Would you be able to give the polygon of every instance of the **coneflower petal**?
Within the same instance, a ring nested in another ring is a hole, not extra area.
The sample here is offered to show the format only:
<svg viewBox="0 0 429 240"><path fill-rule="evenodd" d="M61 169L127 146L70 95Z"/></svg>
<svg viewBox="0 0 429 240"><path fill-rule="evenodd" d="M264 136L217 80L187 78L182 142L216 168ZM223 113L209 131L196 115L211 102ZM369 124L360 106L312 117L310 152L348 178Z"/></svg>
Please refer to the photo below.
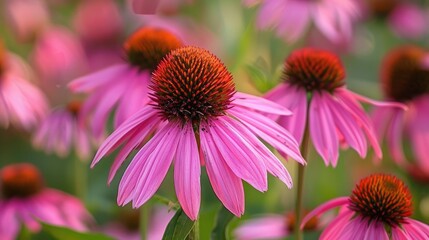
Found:
<svg viewBox="0 0 429 240"><path fill-rule="evenodd" d="M314 146L318 153L321 155L327 166L331 164L335 167L338 160L338 155L339 143L337 134L337 130L333 124L334 120L331 112L326 106L325 99L322 95L318 93L314 93L312 99L310 106L310 112L311 112L309 121L310 131L311 138L313 141Z"/></svg>
<svg viewBox="0 0 429 240"><path fill-rule="evenodd" d="M260 156L247 140L243 138L237 129L227 122L226 117L222 116L216 120L211 122L210 132L214 139L215 139L220 143L216 145L228 165L234 173L260 191L266 191L268 186L267 179L267 174L266 167L263 161L261 161Z"/></svg>
<svg viewBox="0 0 429 240"><path fill-rule="evenodd" d="M405 163L405 157L403 152L402 141L402 127L404 123L404 113L402 110L398 109L392 109L392 114L390 124L388 129L386 133L387 142L388 146L393 158L397 163L401 165Z"/></svg>
<svg viewBox="0 0 429 240"><path fill-rule="evenodd" d="M367 230L364 238L362 239L368 239L368 240L372 239L383 240L389 240L389 237L387 233L384 228L384 225L381 223L376 221L372 221L367 228Z"/></svg>
<svg viewBox="0 0 429 240"><path fill-rule="evenodd" d="M116 81L118 77L120 77L128 71L130 70L130 66L126 64L118 64L107 68L85 76L76 79L69 83L68 86L73 92L78 92L91 91L98 87L103 86L107 84L111 81Z"/></svg>
<svg viewBox="0 0 429 240"><path fill-rule="evenodd" d="M236 176L228 166L222 156L217 149L217 145L210 133L202 130L201 129L209 127L202 125L200 129L200 134L201 148L205 161L207 174L214 191L216 195L226 208L239 218L244 212L244 189L240 178Z"/></svg>
<svg viewBox="0 0 429 240"><path fill-rule="evenodd" d="M338 215L325 229L320 236L320 240L324 240L339 239L341 235L340 235L347 223L349 219L350 219L356 214L348 209Z"/></svg>
<svg viewBox="0 0 429 240"><path fill-rule="evenodd" d="M263 98L239 92L236 92L234 96L234 100L231 105L237 105L259 111L278 115L292 115L292 112L288 109L283 106L271 101L269 101Z"/></svg>
<svg viewBox="0 0 429 240"><path fill-rule="evenodd" d="M181 134L182 134L176 154L174 165L174 183L177 197L185 213L192 221L197 219L200 206L201 196L201 192L200 179L201 171L198 147L197 144L192 124L187 124L182 129Z"/></svg>

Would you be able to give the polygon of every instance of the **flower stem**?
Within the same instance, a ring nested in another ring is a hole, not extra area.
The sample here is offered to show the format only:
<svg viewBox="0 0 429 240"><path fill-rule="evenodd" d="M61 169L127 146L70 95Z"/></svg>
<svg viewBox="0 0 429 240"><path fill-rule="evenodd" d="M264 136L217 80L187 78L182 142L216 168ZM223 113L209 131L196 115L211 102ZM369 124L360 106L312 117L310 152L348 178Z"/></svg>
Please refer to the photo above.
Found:
<svg viewBox="0 0 429 240"><path fill-rule="evenodd" d="M301 164L298 164L297 189L296 195L295 210L295 215L296 219L294 229L295 240L303 240L303 233L300 227L303 216L302 215L303 211L302 207L303 203L303 196L304 180L305 166ZM305 128L302 142L300 148L301 153L304 159L307 159L308 154L309 138L309 128L308 124L309 116L309 112L308 110L309 106L307 106L307 110Z"/></svg>
<svg viewBox="0 0 429 240"><path fill-rule="evenodd" d="M87 175L87 167L85 163L79 158L75 156L74 159L74 181L75 195L84 202L86 197Z"/></svg>
<svg viewBox="0 0 429 240"><path fill-rule="evenodd" d="M150 206L149 202L147 202L142 206L140 208L140 214L139 225L141 240L145 240L147 239L148 229L147 224L149 220L149 216Z"/></svg>

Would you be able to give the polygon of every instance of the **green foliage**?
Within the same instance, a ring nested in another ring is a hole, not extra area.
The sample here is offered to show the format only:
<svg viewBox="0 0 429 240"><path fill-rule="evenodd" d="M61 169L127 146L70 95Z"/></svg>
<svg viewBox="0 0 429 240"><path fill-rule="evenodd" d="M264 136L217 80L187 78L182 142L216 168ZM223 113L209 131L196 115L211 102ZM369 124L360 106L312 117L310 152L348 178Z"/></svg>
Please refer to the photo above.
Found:
<svg viewBox="0 0 429 240"><path fill-rule="evenodd" d="M229 239L228 234L228 228L229 224L234 217L234 215L228 210L224 207L222 206L219 210L217 215L216 224L211 234L211 239L221 240L225 240Z"/></svg>
<svg viewBox="0 0 429 240"><path fill-rule="evenodd" d="M104 235L100 233L80 232L75 231L71 229L63 227L51 225L44 223L42 223L42 231L46 232L47 233L53 237L53 239L62 240L113 240L113 238Z"/></svg>
<svg viewBox="0 0 429 240"><path fill-rule="evenodd" d="M182 209L179 209L174 216L170 221L165 231L164 235L162 239L165 240L181 240L186 239L186 238L189 234L193 228L195 224L195 222L188 218L186 214L184 213Z"/></svg>

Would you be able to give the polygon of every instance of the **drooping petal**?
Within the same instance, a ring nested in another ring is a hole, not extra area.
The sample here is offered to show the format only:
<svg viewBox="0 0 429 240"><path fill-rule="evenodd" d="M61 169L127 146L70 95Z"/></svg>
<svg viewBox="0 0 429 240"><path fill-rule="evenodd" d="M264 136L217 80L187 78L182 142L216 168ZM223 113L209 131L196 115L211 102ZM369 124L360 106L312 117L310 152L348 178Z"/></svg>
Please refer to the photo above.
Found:
<svg viewBox="0 0 429 240"><path fill-rule="evenodd" d="M318 216L323 213L333 208L338 207L343 205L347 205L349 202L349 197L339 197L326 202L313 210L304 217L301 224L301 230L305 225L307 221L308 221L315 216Z"/></svg>
<svg viewBox="0 0 429 240"><path fill-rule="evenodd" d="M132 130L141 126L143 127L139 130L143 131L153 126L144 126L145 122L152 118L156 116L156 111L153 110L152 107L145 107L138 112L130 118L114 131L102 144L99 148L91 164L91 168L100 161L102 157L115 149L126 140Z"/></svg>
<svg viewBox="0 0 429 240"><path fill-rule="evenodd" d="M369 141L374 149L375 154L378 158L382 158L382 152L374 129L372 124L370 120L359 104L356 99L357 95L350 91L344 88L337 88L335 91L335 95L338 100L344 105L344 107L348 108L349 110L360 123L367 136Z"/></svg>
<svg viewBox="0 0 429 240"><path fill-rule="evenodd" d="M211 136L218 142L217 148L225 161L234 173L236 175L246 181L260 191L267 191L267 173L265 164L260 158L260 156L253 147L248 142L227 120L228 117L220 117L210 123Z"/></svg>
<svg viewBox="0 0 429 240"><path fill-rule="evenodd" d="M239 218L244 212L244 189L240 178L235 175L226 163L223 157L219 152L216 146L219 143L213 139L209 125L201 125L200 130L200 134L201 150L205 161L207 174L213 189L216 195L226 208Z"/></svg>
<svg viewBox="0 0 429 240"><path fill-rule="evenodd" d="M392 228L391 232L392 240L414 240L407 234L409 233L403 232L405 231L400 228Z"/></svg>
<svg viewBox="0 0 429 240"><path fill-rule="evenodd" d="M18 223L18 218L17 213L14 208L12 203L2 202L0 202L0 239L8 240L12 240L16 239L17 236L19 231L20 225L19 221Z"/></svg>
<svg viewBox="0 0 429 240"><path fill-rule="evenodd" d="M261 138L277 149L277 150L286 154L302 164L305 164L305 160L303 159L299 150L299 145L290 133L279 125L271 120L259 114L255 114L251 115L247 114L248 112L238 108L234 108L229 110L230 114L240 120L247 127L253 132Z"/></svg>
<svg viewBox="0 0 429 240"><path fill-rule="evenodd" d="M419 165L425 172L429 174L429 149L428 145L429 139L429 127L428 123L429 119L429 115L428 111L429 107L429 97L422 97L415 100L412 108L413 112L408 125L411 140L414 153L418 161Z"/></svg>
<svg viewBox="0 0 429 240"><path fill-rule="evenodd" d="M251 145L257 150L260 155L261 159L264 160L265 165L267 168L268 172L277 177L282 181L290 188L292 187L292 179L289 173L281 162L262 142L248 129L239 122L235 120L231 119L226 120L242 134L243 138L248 140Z"/></svg>
<svg viewBox="0 0 429 240"><path fill-rule="evenodd" d="M365 135L363 133L358 122L354 119L352 114L340 104L330 96L324 93L326 102L332 113L335 125L344 137L348 145L349 145L359 153L360 157L365 158L367 151L367 147Z"/></svg>
<svg viewBox="0 0 429 240"><path fill-rule="evenodd" d="M392 111L391 121L386 132L386 137L389 150L394 160L400 165L406 164L405 163L405 157L403 152L402 141L402 134L404 118L404 112L400 109L392 109L393 113Z"/></svg>
<svg viewBox="0 0 429 240"><path fill-rule="evenodd" d="M200 206L201 194L200 178L201 172L199 153L194 131L191 123L184 125L181 135L182 134L176 154L174 165L174 183L177 197L181 206L185 213L189 216L192 221L197 219Z"/></svg>
<svg viewBox="0 0 429 240"><path fill-rule="evenodd" d="M287 223L284 216L278 215L273 215L271 216L266 216L261 218L249 220L244 222L241 226L237 227L234 232L236 239L241 240L246 240L269 239L275 239L282 238L286 237L289 233L288 226L287 228Z"/></svg>
<svg viewBox="0 0 429 240"><path fill-rule="evenodd" d="M236 105L254 110L267 113L281 115L291 115L292 113L290 110L276 103L266 99L259 97L239 92L235 93L234 98L231 104Z"/></svg>
<svg viewBox="0 0 429 240"><path fill-rule="evenodd" d="M327 108L326 103L326 98L330 96L324 96L318 93L314 93L311 101L310 108L309 124L310 134L312 140L315 148L320 155L321 155L327 166L331 164L335 167L338 160L339 141L334 123L334 120L331 111Z"/></svg>
<svg viewBox="0 0 429 240"><path fill-rule="evenodd" d="M138 207L142 205L156 192L164 178L170 166L176 151L181 132L179 126L173 123L168 123L161 128L154 136L136 155L126 170L120 182L118 192L118 203L122 205L132 200L133 200L133 207Z"/></svg>
<svg viewBox="0 0 429 240"><path fill-rule="evenodd" d="M362 239L365 240L371 240L365 238L365 235L367 231L369 223L361 218L360 216L353 218L347 222L347 223L344 227L341 234L341 238L347 239L358 240Z"/></svg>
<svg viewBox="0 0 429 240"><path fill-rule="evenodd" d="M276 102L281 105L293 112L292 116L281 116L278 120L279 125L280 125L289 131L296 139L300 143L302 139L305 128L305 124L307 111L307 95L305 90L297 87L282 83L279 87L274 88L284 91L280 93L276 90L272 90L271 92L267 93L266 98Z"/></svg>
<svg viewBox="0 0 429 240"><path fill-rule="evenodd" d="M109 83L110 81L114 81L121 77L125 73L129 70L130 66L126 64L118 64L107 68L85 76L76 79L69 83L68 86L73 92L89 92L93 90L98 87L102 86Z"/></svg>

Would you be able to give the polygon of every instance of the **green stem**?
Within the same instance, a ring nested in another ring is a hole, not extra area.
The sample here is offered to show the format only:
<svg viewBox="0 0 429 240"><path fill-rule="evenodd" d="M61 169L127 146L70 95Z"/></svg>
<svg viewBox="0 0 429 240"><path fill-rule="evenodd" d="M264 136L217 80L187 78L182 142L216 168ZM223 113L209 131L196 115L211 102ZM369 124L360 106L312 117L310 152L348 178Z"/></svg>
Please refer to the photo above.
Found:
<svg viewBox="0 0 429 240"><path fill-rule="evenodd" d="M297 189L296 195L295 210L295 215L296 219L294 229L295 240L303 240L303 232L300 228L301 223L302 219L303 207L302 208L303 202L303 196L304 180L305 166L298 163ZM300 150L302 155L305 160L308 156L309 138L309 128L308 124L309 116L309 103L307 109L306 120L304 134L303 139L301 143ZM310 102L310 100L307 101Z"/></svg>
<svg viewBox="0 0 429 240"><path fill-rule="evenodd" d="M149 220L149 215L150 209L149 202L147 202L142 206L140 208L140 217L139 222L140 228L140 235L142 240L146 240L147 238L148 229L147 224Z"/></svg>
<svg viewBox="0 0 429 240"><path fill-rule="evenodd" d="M82 160L75 156L74 159L74 181L75 195L83 201L85 201L86 196L87 176L87 169L88 167L85 162L82 161Z"/></svg>

